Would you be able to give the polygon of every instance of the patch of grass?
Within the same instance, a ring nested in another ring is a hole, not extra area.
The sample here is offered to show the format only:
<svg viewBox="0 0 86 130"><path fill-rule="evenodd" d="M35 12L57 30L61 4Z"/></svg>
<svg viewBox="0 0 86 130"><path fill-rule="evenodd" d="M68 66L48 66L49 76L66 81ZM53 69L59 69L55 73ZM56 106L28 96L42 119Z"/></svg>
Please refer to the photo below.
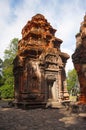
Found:
<svg viewBox="0 0 86 130"><path fill-rule="evenodd" d="M77 98L77 96L71 96L70 94L70 100L75 102Z"/></svg>

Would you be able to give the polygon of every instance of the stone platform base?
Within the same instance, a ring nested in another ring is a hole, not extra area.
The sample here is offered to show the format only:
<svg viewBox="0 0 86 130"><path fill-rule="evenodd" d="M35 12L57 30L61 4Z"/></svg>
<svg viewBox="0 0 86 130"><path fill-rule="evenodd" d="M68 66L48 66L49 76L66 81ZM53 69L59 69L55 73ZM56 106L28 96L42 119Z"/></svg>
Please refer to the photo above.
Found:
<svg viewBox="0 0 86 130"><path fill-rule="evenodd" d="M47 102L46 104L46 108L58 108L56 109L61 108L62 108L62 104L59 102Z"/></svg>
<svg viewBox="0 0 86 130"><path fill-rule="evenodd" d="M58 102L60 101L55 101L49 100L46 105L46 107L57 108L69 107L70 101L71 100L65 100Z"/></svg>
<svg viewBox="0 0 86 130"><path fill-rule="evenodd" d="M25 101L21 102L13 101L14 107L18 108L27 109L32 109L39 108L43 108L47 105L46 104L45 102L27 102Z"/></svg>
<svg viewBox="0 0 86 130"><path fill-rule="evenodd" d="M70 100L66 100L58 102L59 101L55 101L49 100L46 102L34 102L20 101L22 102L16 101L14 100L13 102L9 104L9 105L13 106L17 108L27 109L32 108L30 109L39 108L58 108L56 109L61 108L65 108L63 107L68 108L70 104Z"/></svg>
<svg viewBox="0 0 86 130"><path fill-rule="evenodd" d="M85 104L86 106L86 95L80 95L79 99L78 104Z"/></svg>
<svg viewBox="0 0 86 130"><path fill-rule="evenodd" d="M42 108L58 108L56 109L61 108L65 107L64 106L61 102L46 102L48 103L44 102L25 102L27 101L21 102L13 101L12 103L15 108L29 109Z"/></svg>

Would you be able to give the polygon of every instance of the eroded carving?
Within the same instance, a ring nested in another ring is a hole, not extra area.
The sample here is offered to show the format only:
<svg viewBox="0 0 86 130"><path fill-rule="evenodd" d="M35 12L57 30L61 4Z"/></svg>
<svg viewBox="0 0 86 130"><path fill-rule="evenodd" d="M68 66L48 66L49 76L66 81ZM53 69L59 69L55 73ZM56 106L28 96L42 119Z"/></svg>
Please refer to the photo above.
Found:
<svg viewBox="0 0 86 130"><path fill-rule="evenodd" d="M39 14L38 14L34 16L31 21L28 21L24 28L22 30L22 39L19 41L18 46L18 52L16 57L14 60L14 71L13 69L15 80L15 101L16 99L18 103L26 101L29 104L46 104L50 98L53 101L55 101L58 102L65 99L65 93L68 94L66 87L67 87L64 82L66 82L66 74L62 72L65 71L65 66L66 62L69 57L69 55L65 53L61 52L60 47L62 40L54 36L56 31L57 30L53 29L51 25L47 21L43 15ZM63 94L63 98L62 96Z"/></svg>
<svg viewBox="0 0 86 130"><path fill-rule="evenodd" d="M81 103L86 104L86 14L84 17L84 20L81 24L80 31L76 36L76 49L73 55L72 56L73 61L74 65L75 68L77 72L80 85L80 94L79 103Z"/></svg>

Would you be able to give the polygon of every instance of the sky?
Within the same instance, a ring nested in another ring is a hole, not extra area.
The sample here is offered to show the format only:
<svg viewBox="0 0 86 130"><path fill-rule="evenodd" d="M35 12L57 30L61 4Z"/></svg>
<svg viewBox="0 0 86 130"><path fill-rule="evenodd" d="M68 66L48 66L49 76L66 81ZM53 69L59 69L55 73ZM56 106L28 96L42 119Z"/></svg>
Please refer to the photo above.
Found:
<svg viewBox="0 0 86 130"><path fill-rule="evenodd" d="M21 33L22 29L26 24L28 20L32 20L30 19L35 15L39 13L45 16L45 17L52 27L56 29L57 31L55 34L55 36L63 40L63 42L61 45L61 51L64 52L68 53L70 55L70 59L67 62L66 67L66 71L72 70L73 69L73 65L72 61L71 56L74 52L76 46L76 42L75 35L79 32L80 26L80 24L83 20L86 10L86 0L0 0L0 58L3 59L4 59L4 52L7 48L13 38L17 38L21 39L22 37Z"/></svg>

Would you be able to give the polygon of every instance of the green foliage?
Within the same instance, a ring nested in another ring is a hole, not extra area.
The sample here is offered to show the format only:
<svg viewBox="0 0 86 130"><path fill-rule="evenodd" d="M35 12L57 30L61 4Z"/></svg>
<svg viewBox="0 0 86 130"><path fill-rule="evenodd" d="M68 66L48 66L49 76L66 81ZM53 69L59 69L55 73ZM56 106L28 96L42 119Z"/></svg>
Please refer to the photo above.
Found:
<svg viewBox="0 0 86 130"><path fill-rule="evenodd" d="M1 97L5 99L12 98L14 97L14 90L13 86L9 85L5 85L7 84L3 85L0 89L1 95Z"/></svg>
<svg viewBox="0 0 86 130"><path fill-rule="evenodd" d="M0 75L0 88L4 83L4 79L2 75Z"/></svg>
<svg viewBox="0 0 86 130"><path fill-rule="evenodd" d="M8 59L13 60L13 58L15 58L18 46L18 38L16 38L12 39L12 40L8 48L8 49L5 50L5 59Z"/></svg>
<svg viewBox="0 0 86 130"><path fill-rule="evenodd" d="M8 49L6 49L4 54L5 54L4 58L5 57L3 64L3 68L2 73L3 73L4 85L0 87L0 90L2 94L2 98L10 98L14 97L14 90L13 86L14 82L13 69L13 61L16 55L17 50L18 40L17 38L14 38L9 45Z"/></svg>
<svg viewBox="0 0 86 130"><path fill-rule="evenodd" d="M3 63L3 61L0 57L0 68L1 70Z"/></svg>
<svg viewBox="0 0 86 130"><path fill-rule="evenodd" d="M2 59L0 57L0 88L4 83L4 81L2 73L3 63Z"/></svg>
<svg viewBox="0 0 86 130"><path fill-rule="evenodd" d="M0 57L0 75L2 75L2 71L3 63L2 59Z"/></svg>
<svg viewBox="0 0 86 130"><path fill-rule="evenodd" d="M67 80L68 91L70 92L70 90L74 87L75 87L77 79L77 74L74 68L72 71L71 69L68 73Z"/></svg>

